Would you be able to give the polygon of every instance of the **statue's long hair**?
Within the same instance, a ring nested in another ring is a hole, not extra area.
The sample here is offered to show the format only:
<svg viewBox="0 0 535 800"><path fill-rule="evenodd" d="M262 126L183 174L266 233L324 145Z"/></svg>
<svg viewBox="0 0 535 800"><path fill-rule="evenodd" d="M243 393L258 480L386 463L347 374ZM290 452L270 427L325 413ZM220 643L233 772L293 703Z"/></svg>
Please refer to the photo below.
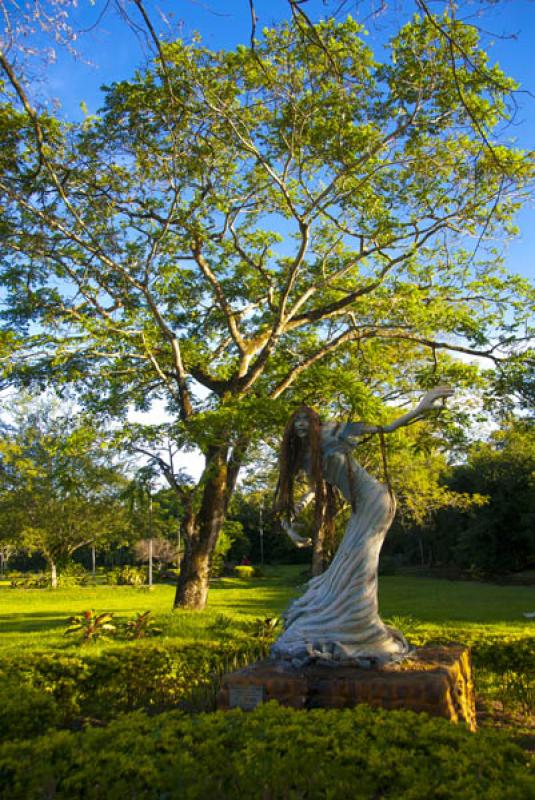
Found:
<svg viewBox="0 0 535 800"><path fill-rule="evenodd" d="M285 428L280 451L279 464L279 477L274 500L274 511L279 515L289 520L295 513L294 487L295 479L300 470L305 469L305 457L309 454L310 474L315 494L315 536L317 537L323 527L326 544L332 545L334 537L334 520L337 509L335 489L322 478L322 460L320 434L321 430L321 421L319 415L310 407L302 405L292 414ZM298 436L294 428L296 417L306 414L309 424L308 438L302 439Z"/></svg>

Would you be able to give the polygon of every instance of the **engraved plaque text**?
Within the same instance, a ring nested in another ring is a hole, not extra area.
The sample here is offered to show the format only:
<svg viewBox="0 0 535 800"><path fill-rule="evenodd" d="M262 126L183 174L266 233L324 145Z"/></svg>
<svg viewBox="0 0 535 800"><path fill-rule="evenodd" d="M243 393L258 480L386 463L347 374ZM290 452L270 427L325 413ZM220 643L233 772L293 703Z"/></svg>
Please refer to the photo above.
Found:
<svg viewBox="0 0 535 800"><path fill-rule="evenodd" d="M229 685L229 708L240 708L245 711L251 710L264 703L264 687L256 685Z"/></svg>

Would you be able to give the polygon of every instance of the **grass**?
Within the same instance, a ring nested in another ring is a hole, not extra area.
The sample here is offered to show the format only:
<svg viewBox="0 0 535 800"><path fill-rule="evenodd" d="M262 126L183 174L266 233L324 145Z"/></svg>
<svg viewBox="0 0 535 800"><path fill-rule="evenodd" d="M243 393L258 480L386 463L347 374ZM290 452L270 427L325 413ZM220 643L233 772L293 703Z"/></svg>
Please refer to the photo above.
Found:
<svg viewBox="0 0 535 800"><path fill-rule="evenodd" d="M280 615L289 601L298 591L300 568L282 567L275 570L266 569L266 578L249 580L226 578L213 581L210 590L208 607L204 612L172 611L175 589L173 585L157 584L152 588L98 585L54 590L46 589L12 589L7 582L0 586L0 648L2 652L21 649L70 649L77 646L74 639L64 637L68 617L89 608L99 612L113 612L115 621L123 621L151 608L155 622L167 638L188 641L214 638L208 630L218 616L225 615L238 627L262 617Z"/></svg>
<svg viewBox="0 0 535 800"><path fill-rule="evenodd" d="M78 646L73 639L64 637L67 618L89 608L99 612L113 612L116 621L125 620L151 608L156 623L166 638L185 641L213 639L210 627L219 616L230 617L237 629L256 619L280 615L292 597L298 595L303 581L301 566L266 568L266 577L258 579L223 578L212 582L207 609L202 612L172 611L175 587L158 583L152 589L116 586L90 586L56 590L30 589L12 589L8 584L0 585L0 647L3 652L15 649L71 649ZM386 576L380 579L380 609L384 619L397 619L410 618L410 628L420 624L432 633L443 628L463 630L484 630L498 635L535 636L535 622L522 617L523 612L535 610L535 591L529 586L499 586L488 584L408 577Z"/></svg>
<svg viewBox="0 0 535 800"><path fill-rule="evenodd" d="M379 583L380 608L383 619L402 630L410 641L418 645L432 640L464 642L476 648L490 646L490 661L476 667L475 676L479 700L478 715L483 726L504 728L528 749L535 750L535 687L531 654L535 647L535 621L523 618L523 612L535 610L535 592L533 588L404 576L382 576ZM210 642L237 640L247 641L251 635L252 622L281 615L290 600L301 592L305 581L301 566L280 566L265 569L265 577L258 579L223 578L212 581L207 608L201 612L172 610L175 589L173 585L156 584L153 589L103 585L58 589L12 589L8 582L0 586L0 653L21 655L32 650L75 654L80 646L79 637L64 635L68 618L90 608L97 612L114 612L114 622L121 623L150 608L155 625L163 631L157 642L184 645L195 641ZM97 656L110 647L136 647L137 643L111 638L86 646ZM508 651L509 666L500 667L500 652Z"/></svg>

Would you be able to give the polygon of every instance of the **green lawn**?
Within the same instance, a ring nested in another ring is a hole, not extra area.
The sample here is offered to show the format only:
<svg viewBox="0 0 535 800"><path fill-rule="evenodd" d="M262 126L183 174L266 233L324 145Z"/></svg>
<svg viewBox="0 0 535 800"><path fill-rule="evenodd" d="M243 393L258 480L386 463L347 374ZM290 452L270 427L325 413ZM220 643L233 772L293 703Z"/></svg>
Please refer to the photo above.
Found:
<svg viewBox="0 0 535 800"><path fill-rule="evenodd" d="M214 581L210 590L208 608L203 612L172 611L174 586L157 584L151 591L131 587L93 586L59 590L25 589L11 589L8 584L0 585L0 646L2 651L24 648L71 649L77 646L76 641L63 635L68 617L89 608L99 611L112 611L119 622L150 608L165 638L185 640L214 638L208 629L219 615L231 616L236 627L259 618L280 615L290 599L300 592L301 567L278 567L266 570L266 577L249 581L227 578ZM421 625L431 632L442 628L481 629L498 634L513 633L517 636L535 636L535 622L522 617L523 612L535 610L535 590L530 587L497 586L489 584L394 576L380 578L380 605L382 616L410 629Z"/></svg>

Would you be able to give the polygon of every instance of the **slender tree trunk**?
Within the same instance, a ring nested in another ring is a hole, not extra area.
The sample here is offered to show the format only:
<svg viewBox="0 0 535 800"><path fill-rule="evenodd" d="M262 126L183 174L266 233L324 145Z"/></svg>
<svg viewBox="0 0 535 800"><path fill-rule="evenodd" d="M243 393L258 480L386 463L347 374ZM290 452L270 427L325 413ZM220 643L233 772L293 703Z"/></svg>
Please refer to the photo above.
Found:
<svg viewBox="0 0 535 800"><path fill-rule="evenodd" d="M203 488L200 509L195 512L191 511L185 522L184 539L185 548L178 580L174 607L202 610L206 606L212 556L216 546L217 540L225 519L229 496L227 449L221 448L209 455L203 479Z"/></svg>
<svg viewBox="0 0 535 800"><path fill-rule="evenodd" d="M153 510L152 489L149 487L149 533L148 556L148 585L152 587L153 581Z"/></svg>
<svg viewBox="0 0 535 800"><path fill-rule="evenodd" d="M56 562L50 561L51 581L51 588L53 589L57 589L58 585L57 570Z"/></svg>
<svg viewBox="0 0 535 800"><path fill-rule="evenodd" d="M317 576L323 573L325 566L325 526L321 525L317 531L313 546L312 563L311 568L312 576Z"/></svg>
<svg viewBox="0 0 535 800"><path fill-rule="evenodd" d="M91 548L92 570L92 576L94 580L96 576L96 549L94 545L92 545Z"/></svg>
<svg viewBox="0 0 535 800"><path fill-rule="evenodd" d="M420 556L420 564L423 568L425 565L425 556L422 538L418 537L419 550Z"/></svg>

